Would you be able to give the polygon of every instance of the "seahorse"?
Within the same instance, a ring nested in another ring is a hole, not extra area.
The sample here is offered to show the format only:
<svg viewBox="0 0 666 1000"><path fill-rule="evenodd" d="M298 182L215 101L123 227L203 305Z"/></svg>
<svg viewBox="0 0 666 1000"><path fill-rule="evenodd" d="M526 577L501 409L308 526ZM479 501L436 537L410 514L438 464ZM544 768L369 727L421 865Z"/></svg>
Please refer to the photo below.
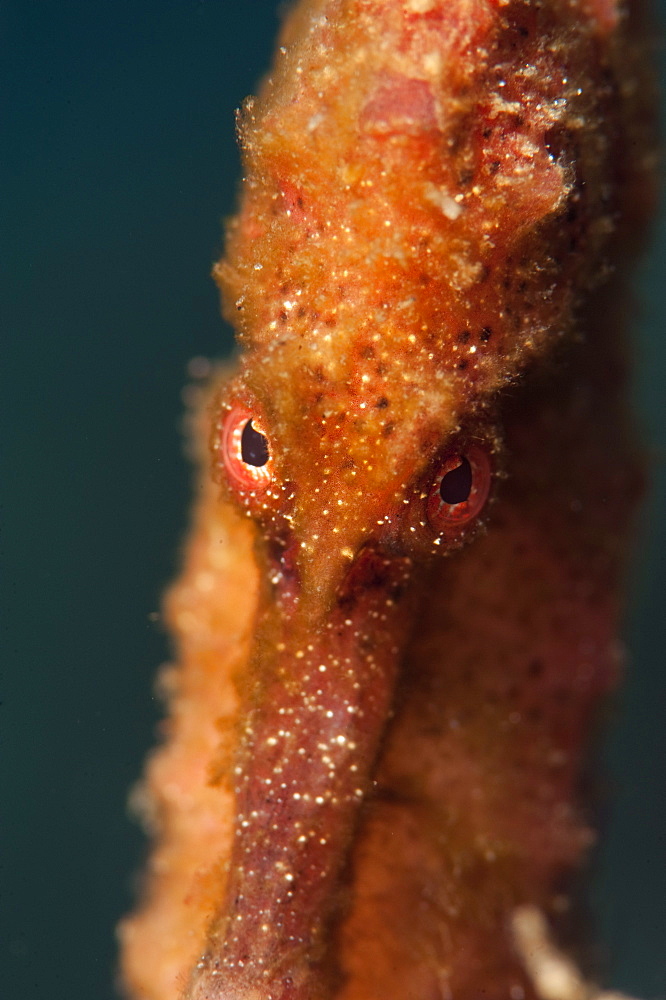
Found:
<svg viewBox="0 0 666 1000"><path fill-rule="evenodd" d="M196 506L182 572L165 605L178 656L161 680L169 702L164 741L150 761L139 798L155 837L142 906L121 926L127 995L148 1000L486 1000L536 998L541 988L519 954L514 914L539 911L560 929L572 908L571 884L594 839L590 809L581 794L591 729L620 669L619 626L628 531L641 481L641 462L624 399L626 275L651 206L652 162L641 11L603 0L301 0L285 20L272 72L238 118L245 169L239 211L228 227L225 256L215 268L225 315L236 326L240 351L235 370L213 373L191 422L199 466Z"/></svg>

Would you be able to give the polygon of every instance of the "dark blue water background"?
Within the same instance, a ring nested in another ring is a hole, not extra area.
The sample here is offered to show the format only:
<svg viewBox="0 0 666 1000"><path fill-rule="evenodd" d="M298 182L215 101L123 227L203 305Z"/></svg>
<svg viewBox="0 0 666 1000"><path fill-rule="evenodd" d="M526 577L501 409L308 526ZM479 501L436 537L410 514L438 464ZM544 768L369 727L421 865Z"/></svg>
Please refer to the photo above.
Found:
<svg viewBox="0 0 666 1000"><path fill-rule="evenodd" d="M222 327L209 267L220 251L222 220L232 209L239 170L232 113L267 65L278 20L274 0L35 0L9 0L0 6L2 96L0 232L1 288L2 635L0 733L1 824L0 995L7 1000L113 1000L114 922L131 904L132 873L141 863L145 843L124 812L127 789L136 778L160 711L151 689L156 668L169 653L155 613L163 587L174 574L189 501L189 470L182 456L179 426L186 362L194 355L220 356L230 347L230 332ZM630 675L607 754L614 805L595 888L596 906L615 984L646 997L666 996L665 735L666 593L666 352L663 335L666 232L663 221L641 279L641 310L634 325L639 411L652 457L653 490L643 517L643 557L636 571L630 627Z"/></svg>

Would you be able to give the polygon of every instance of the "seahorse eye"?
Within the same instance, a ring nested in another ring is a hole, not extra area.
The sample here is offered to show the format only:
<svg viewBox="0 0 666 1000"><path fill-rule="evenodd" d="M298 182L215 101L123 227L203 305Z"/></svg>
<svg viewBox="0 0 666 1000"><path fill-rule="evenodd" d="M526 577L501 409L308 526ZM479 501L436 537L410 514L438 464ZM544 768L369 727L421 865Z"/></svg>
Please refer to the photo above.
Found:
<svg viewBox="0 0 666 1000"><path fill-rule="evenodd" d="M273 478L272 465L268 440L253 414L242 407L233 407L226 417L222 438L222 457L227 474L231 484L242 491L261 492L267 489Z"/></svg>
<svg viewBox="0 0 666 1000"><path fill-rule="evenodd" d="M469 445L464 449L453 451L446 455L438 468L430 489L426 504L427 517L431 527L438 533L453 534L477 517L484 505L489 494L491 478L491 463L487 452L479 445Z"/></svg>
<svg viewBox="0 0 666 1000"><path fill-rule="evenodd" d="M440 497L444 504L452 506L459 505L469 500L473 484L473 477L471 464L467 458L463 456L460 460L460 464L456 467L442 475L439 488Z"/></svg>
<svg viewBox="0 0 666 1000"><path fill-rule="evenodd" d="M267 437L253 426L253 421L250 419L245 425L241 434L241 458L247 464L258 468L266 465L269 459L269 451Z"/></svg>

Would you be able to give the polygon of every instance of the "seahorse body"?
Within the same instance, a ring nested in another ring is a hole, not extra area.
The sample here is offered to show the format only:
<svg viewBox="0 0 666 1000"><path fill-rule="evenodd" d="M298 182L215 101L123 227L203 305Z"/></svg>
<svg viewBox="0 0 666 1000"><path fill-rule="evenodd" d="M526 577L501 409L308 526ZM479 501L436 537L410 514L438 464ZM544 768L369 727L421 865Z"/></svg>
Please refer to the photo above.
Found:
<svg viewBox="0 0 666 1000"><path fill-rule="evenodd" d="M593 837L578 796L586 743L599 700L617 679L619 594L627 525L640 475L622 404L621 284L607 280L649 207L647 118L635 75L641 52L633 26L613 3L500 0L321 0L297 5L286 22L274 71L240 117L245 169L242 198L216 276L241 346L238 371L214 381L197 422L203 473L183 574L166 602L179 662L167 675L170 705L166 742L149 764L143 797L158 829L145 904L123 927L124 973L131 995L152 1000L380 1000L531 997L534 993L512 949L508 918L517 904L534 903L554 916L567 908L566 883ZM460 502L441 492L452 454L472 477ZM480 518L467 513L485 475L492 475L491 497ZM265 454L250 456L245 432Z"/></svg>

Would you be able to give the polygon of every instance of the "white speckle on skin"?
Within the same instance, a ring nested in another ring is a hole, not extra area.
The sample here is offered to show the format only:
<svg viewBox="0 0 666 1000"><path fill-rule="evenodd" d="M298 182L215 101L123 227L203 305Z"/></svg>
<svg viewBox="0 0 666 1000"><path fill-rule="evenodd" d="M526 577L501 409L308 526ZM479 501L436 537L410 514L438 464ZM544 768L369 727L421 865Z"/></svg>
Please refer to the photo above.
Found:
<svg viewBox="0 0 666 1000"><path fill-rule="evenodd" d="M424 196L426 200L435 207L439 209L445 217L451 221L455 221L463 213L463 206L460 204L442 188L429 182L424 185Z"/></svg>

